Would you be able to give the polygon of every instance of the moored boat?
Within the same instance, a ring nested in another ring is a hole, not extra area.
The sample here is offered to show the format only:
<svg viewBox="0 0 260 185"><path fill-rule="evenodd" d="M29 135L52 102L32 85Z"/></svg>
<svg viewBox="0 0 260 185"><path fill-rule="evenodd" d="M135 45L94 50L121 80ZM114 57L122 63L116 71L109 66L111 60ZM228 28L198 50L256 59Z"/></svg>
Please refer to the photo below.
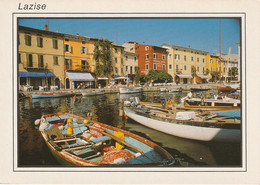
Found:
<svg viewBox="0 0 260 185"><path fill-rule="evenodd" d="M89 96L104 95L105 94L104 90L100 90L92 89L94 90L81 91L81 94L84 96Z"/></svg>
<svg viewBox="0 0 260 185"><path fill-rule="evenodd" d="M42 136L48 146L56 159L65 165L72 166L149 166L172 166L175 162L174 158L164 149L150 141L127 131L81 117L70 114L57 113L42 116L41 119L35 121L35 124L40 124L39 129Z"/></svg>
<svg viewBox="0 0 260 185"><path fill-rule="evenodd" d="M236 90L237 89L230 87L232 86L220 86L216 88L220 91L227 91L231 92Z"/></svg>
<svg viewBox="0 0 260 185"><path fill-rule="evenodd" d="M142 106L138 106L138 102L136 103L125 101L124 111L126 116L143 125L165 133L183 138L204 141L217 141L234 142L241 141L241 124L239 119L233 117L221 116L217 114L204 114L198 115L193 111L177 112L167 113L160 110L151 110L142 108Z"/></svg>
<svg viewBox="0 0 260 185"><path fill-rule="evenodd" d="M133 93L137 93L142 92L142 87L121 87L123 88L119 88L120 93L122 94Z"/></svg>
<svg viewBox="0 0 260 185"><path fill-rule="evenodd" d="M73 96L76 94L72 93L34 93L33 95L32 93L30 98L34 99L39 98L53 98L64 97Z"/></svg>

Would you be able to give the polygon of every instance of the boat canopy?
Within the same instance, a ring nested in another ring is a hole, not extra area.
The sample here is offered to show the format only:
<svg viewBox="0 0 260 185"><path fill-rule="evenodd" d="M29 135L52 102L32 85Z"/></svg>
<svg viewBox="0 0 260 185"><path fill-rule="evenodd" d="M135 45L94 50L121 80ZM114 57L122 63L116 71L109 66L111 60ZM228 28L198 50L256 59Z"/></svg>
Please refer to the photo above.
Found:
<svg viewBox="0 0 260 185"><path fill-rule="evenodd" d="M95 81L93 77L90 73L86 73L72 72L66 72L67 76L69 79L69 80L74 81Z"/></svg>
<svg viewBox="0 0 260 185"><path fill-rule="evenodd" d="M192 78L192 76L191 75L183 74L178 74L176 75L180 78Z"/></svg>
<svg viewBox="0 0 260 185"><path fill-rule="evenodd" d="M108 80L108 77L97 77L98 80Z"/></svg>
<svg viewBox="0 0 260 185"><path fill-rule="evenodd" d="M114 79L117 80L123 79L127 79L127 77L118 76L114 76Z"/></svg>
<svg viewBox="0 0 260 185"><path fill-rule="evenodd" d="M51 77L55 77L55 75L53 73L49 72L48 73L42 72L23 72L19 71L19 77L36 77L40 78Z"/></svg>
<svg viewBox="0 0 260 185"><path fill-rule="evenodd" d="M211 77L204 75L196 75L202 79L209 79Z"/></svg>

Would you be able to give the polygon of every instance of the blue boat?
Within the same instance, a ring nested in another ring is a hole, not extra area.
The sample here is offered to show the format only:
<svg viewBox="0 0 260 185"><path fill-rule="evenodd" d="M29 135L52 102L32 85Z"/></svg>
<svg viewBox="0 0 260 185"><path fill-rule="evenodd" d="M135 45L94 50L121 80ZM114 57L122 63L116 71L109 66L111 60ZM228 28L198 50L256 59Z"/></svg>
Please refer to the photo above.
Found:
<svg viewBox="0 0 260 185"><path fill-rule="evenodd" d="M33 94L31 95L31 99L48 98L53 98L64 97L73 96L76 94L72 93L45 93L43 94Z"/></svg>
<svg viewBox="0 0 260 185"><path fill-rule="evenodd" d="M121 129L117 128L74 115L66 113L57 113L46 115L35 121L35 125L39 125L39 130L42 136L55 158L62 164L68 166L113 166L117 167L142 166L173 166L175 163L175 159L165 150L156 144L146 139L134 134Z"/></svg>

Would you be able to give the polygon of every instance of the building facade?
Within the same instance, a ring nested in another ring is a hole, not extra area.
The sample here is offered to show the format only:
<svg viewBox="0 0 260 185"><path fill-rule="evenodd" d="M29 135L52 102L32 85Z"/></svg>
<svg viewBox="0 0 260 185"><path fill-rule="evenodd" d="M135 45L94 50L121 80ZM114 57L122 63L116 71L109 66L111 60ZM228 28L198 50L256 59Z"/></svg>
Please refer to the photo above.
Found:
<svg viewBox="0 0 260 185"><path fill-rule="evenodd" d="M140 70L140 74L143 75L145 75L149 73L149 71L154 70L163 70L167 72L167 51L166 49L161 47L144 44L139 44L135 42L127 42L129 43L124 43L123 46L127 48L126 51L133 52L134 52L139 55L138 62L138 66Z"/></svg>
<svg viewBox="0 0 260 185"><path fill-rule="evenodd" d="M90 66L91 60L89 49L91 44L90 43L90 38L82 36L76 35L70 35L66 34L65 36L64 34L64 69L66 73L65 74L65 88L68 89L95 87L94 80L94 79L90 73L91 71L91 67L93 68L94 67Z"/></svg>
<svg viewBox="0 0 260 185"><path fill-rule="evenodd" d="M116 44L114 43L110 44L112 45L112 58L113 56L112 60L113 72L115 76L125 76L124 67L125 69L124 54L124 47Z"/></svg>
<svg viewBox="0 0 260 185"><path fill-rule="evenodd" d="M45 29L41 30L37 29L20 26L18 26L18 48L19 82L20 87L23 86L31 86L33 89L38 90L42 87L50 88L52 86L58 86L58 88L64 88L65 81L64 80L64 58L63 39L64 35L59 33L47 31L49 26L45 25Z"/></svg>
<svg viewBox="0 0 260 185"><path fill-rule="evenodd" d="M186 84L193 83L200 83L206 79L208 78L205 76L206 68L206 58L207 52L205 51L182 47L169 44L164 44L160 47L167 49L168 55L168 63L167 67L168 69L168 73L174 77L177 82L178 83L182 83Z"/></svg>
<svg viewBox="0 0 260 185"><path fill-rule="evenodd" d="M138 57L139 55L133 52L131 52L125 51L125 74L127 75L136 74L136 73L138 69L137 66L138 68Z"/></svg>

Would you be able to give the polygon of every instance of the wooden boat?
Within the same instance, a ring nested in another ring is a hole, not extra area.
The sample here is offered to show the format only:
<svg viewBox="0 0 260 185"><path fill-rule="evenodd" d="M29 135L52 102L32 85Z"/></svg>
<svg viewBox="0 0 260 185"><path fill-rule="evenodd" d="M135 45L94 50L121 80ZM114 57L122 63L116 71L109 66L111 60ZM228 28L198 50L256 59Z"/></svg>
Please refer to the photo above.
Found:
<svg viewBox="0 0 260 185"><path fill-rule="evenodd" d="M219 99L207 98L209 99L205 98L191 98L183 100L186 101L184 102L190 105L200 105L204 106L202 105L211 106L209 105L214 106L230 106L239 107L240 105L240 100L230 98L226 97L225 98Z"/></svg>
<svg viewBox="0 0 260 185"><path fill-rule="evenodd" d="M218 116L218 114L210 114L198 115L193 111L189 111L173 113L166 113L160 110L148 110L143 108L137 104L137 106L133 106L133 103L129 101L125 101L124 111L126 116L143 125L162 132L172 135L184 138L189 139L204 141L215 141L236 142L241 141L241 124L239 119L228 117L222 116Z"/></svg>
<svg viewBox="0 0 260 185"><path fill-rule="evenodd" d="M194 87L190 89L192 90L190 91L206 91L210 90L210 88L200 87Z"/></svg>
<svg viewBox="0 0 260 185"><path fill-rule="evenodd" d="M133 93L137 93L142 92L142 87L121 87L123 88L119 88L120 93L122 94Z"/></svg>
<svg viewBox="0 0 260 185"><path fill-rule="evenodd" d="M39 98L51 98L66 97L73 96L76 94L72 93L34 93L36 94L32 94L30 98L34 99Z"/></svg>
<svg viewBox="0 0 260 185"><path fill-rule="evenodd" d="M234 91L237 89L230 87L232 86L221 86L217 87L218 91L227 91L232 92L230 91Z"/></svg>
<svg viewBox="0 0 260 185"><path fill-rule="evenodd" d="M169 90L169 92L173 93L176 92L182 92L183 88L182 90L182 87L178 88L174 88Z"/></svg>
<svg viewBox="0 0 260 185"><path fill-rule="evenodd" d="M104 90L100 90L92 89L94 90L81 91L81 94L84 96L89 96L104 95L105 94Z"/></svg>
<svg viewBox="0 0 260 185"><path fill-rule="evenodd" d="M148 140L134 134L112 126L89 120L85 118L70 114L57 113L42 116L41 119L35 121L36 125L40 124L39 129L42 136L56 159L62 164L70 166L147 166L172 166L175 162L174 158L166 151L162 148L154 143Z"/></svg>

